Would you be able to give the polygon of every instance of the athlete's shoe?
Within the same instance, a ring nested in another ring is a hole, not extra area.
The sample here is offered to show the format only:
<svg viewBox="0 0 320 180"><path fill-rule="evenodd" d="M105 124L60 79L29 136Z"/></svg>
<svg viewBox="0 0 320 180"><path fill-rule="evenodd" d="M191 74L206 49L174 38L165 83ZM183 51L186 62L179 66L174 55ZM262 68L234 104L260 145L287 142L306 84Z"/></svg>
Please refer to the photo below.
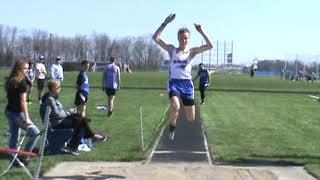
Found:
<svg viewBox="0 0 320 180"><path fill-rule="evenodd" d="M170 140L174 140L175 133L175 129L176 127L170 124L169 127L169 138Z"/></svg>
<svg viewBox="0 0 320 180"><path fill-rule="evenodd" d="M174 129L173 131L169 131L169 136L170 140L174 140L175 133Z"/></svg>
<svg viewBox="0 0 320 180"><path fill-rule="evenodd" d="M64 147L60 150L63 152L77 156L79 155L79 152L76 150L71 149L71 148L67 146L65 147Z"/></svg>
<svg viewBox="0 0 320 180"><path fill-rule="evenodd" d="M94 142L106 142L107 140L107 136L100 133L96 133L98 134L95 134L92 140Z"/></svg>
<svg viewBox="0 0 320 180"><path fill-rule="evenodd" d="M200 104L201 105L205 104L204 103L204 100L202 100Z"/></svg>
<svg viewBox="0 0 320 180"><path fill-rule="evenodd" d="M78 151L89 152L91 151L91 147L90 149L87 144L80 144L78 147Z"/></svg>

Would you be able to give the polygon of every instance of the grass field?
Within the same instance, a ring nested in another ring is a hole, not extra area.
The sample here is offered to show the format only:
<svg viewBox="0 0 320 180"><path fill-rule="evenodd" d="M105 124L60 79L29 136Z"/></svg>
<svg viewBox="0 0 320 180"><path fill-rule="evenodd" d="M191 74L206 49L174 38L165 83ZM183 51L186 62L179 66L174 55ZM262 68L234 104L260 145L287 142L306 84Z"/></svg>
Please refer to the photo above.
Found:
<svg viewBox="0 0 320 180"><path fill-rule="evenodd" d="M100 88L93 88L90 93L87 112L87 116L92 119L91 125L94 130L108 134L109 138L109 142L95 145L93 151L89 153L83 153L77 157L66 155L45 156L43 162L42 171L47 170L55 164L61 161L138 161L146 158L146 152L142 151L140 129L140 107L142 105L144 125L144 135L145 145L154 140L155 135L155 131L162 118L163 113L168 103L165 88L166 84L164 75L154 74L155 79L160 76L163 77L163 89L157 89L153 90L147 89L121 89L118 94L118 97L115 101L115 113L113 118L107 118L106 112L96 110L96 105L106 105L106 96ZM68 107L73 106L75 91L74 85L77 73L66 73L67 78L64 84L60 98L61 102ZM1 130L0 139L0 146L7 146L7 140L8 136L6 135L8 130L6 117L2 113L0 116L0 126ZM39 104L36 102L29 106L29 111L31 112L31 116L38 126L42 128L39 117L38 108ZM21 169L13 169L2 178L7 179L24 179ZM90 79L93 86L97 86L101 84L101 75L97 73L91 74ZM0 98L0 109L4 110L6 103L5 93L1 93ZM0 171L4 170L8 164L6 157L0 158ZM133 80L129 80L131 76L122 75L123 84L129 84ZM149 73L147 81L154 82L153 77L153 73ZM31 171L35 167L36 161L32 161L30 167ZM34 89L33 97L36 97L36 90ZM143 84L137 83L137 88ZM137 78L135 82L141 82ZM161 83L156 83L161 86ZM135 74L139 76L142 74Z"/></svg>
<svg viewBox="0 0 320 180"><path fill-rule="evenodd" d="M317 136L320 132L320 123L317 114L319 103L306 96L308 94L318 95L319 83L295 82L281 80L277 78L251 78L247 76L229 76L215 75L213 86L207 92L207 100L205 105L200 106L200 110L209 145L215 160L228 163L232 162L255 161L283 162L307 164L306 168L314 174L320 176L319 168L320 160L320 145L317 141ZM66 155L45 156L42 172L48 169L60 161L131 161L144 160L148 153L141 150L139 106L142 105L145 130L145 141L153 142L156 134L155 130L162 118L163 111L168 103L166 92L167 73L144 72L122 75L122 88L118 94L116 101L116 112L114 118L106 119L106 112L96 110L95 106L106 104L106 95L98 88L101 84L101 73L90 73L90 83L94 87L90 93L87 114L94 121L90 124L97 131L106 133L111 137L108 143L95 145L93 151L89 153L83 153L78 157ZM60 99L67 106L72 106L75 92L74 86L77 73L71 72L66 74L66 78ZM0 117L0 146L7 146L7 121L2 113ZM39 120L38 103L33 103L30 107L32 116L39 126L42 127ZM13 169L5 178L24 179L20 169ZM0 94L0 109L4 109L6 102L5 93ZM7 164L6 158L0 158L0 170L4 169ZM34 169L35 162L31 164L30 169ZM1 77L5 76L2 71ZM302 92L306 94L298 94Z"/></svg>

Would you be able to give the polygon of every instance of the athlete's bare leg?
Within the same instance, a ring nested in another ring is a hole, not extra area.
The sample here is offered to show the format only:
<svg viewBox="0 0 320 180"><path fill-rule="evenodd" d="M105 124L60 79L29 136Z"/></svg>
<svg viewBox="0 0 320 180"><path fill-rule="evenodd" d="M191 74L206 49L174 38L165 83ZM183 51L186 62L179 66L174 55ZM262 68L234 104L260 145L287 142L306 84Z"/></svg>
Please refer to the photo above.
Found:
<svg viewBox="0 0 320 180"><path fill-rule="evenodd" d="M195 105L191 105L193 106L184 106L185 111L187 118L188 121L190 122L194 122L195 120Z"/></svg>
<svg viewBox="0 0 320 180"><path fill-rule="evenodd" d="M180 102L178 97L176 96L174 96L170 98L170 112L169 116L170 122L172 126L176 126L176 122L177 120L180 108Z"/></svg>
<svg viewBox="0 0 320 180"><path fill-rule="evenodd" d="M115 96L114 95L110 95L109 97L108 95L108 105L109 107L108 116L111 116L113 112L114 106L114 100Z"/></svg>
<svg viewBox="0 0 320 180"><path fill-rule="evenodd" d="M77 106L77 110L76 110L78 114L82 116L83 117L85 117L86 113L85 115L86 107L86 105L84 104L80 104L82 105Z"/></svg>

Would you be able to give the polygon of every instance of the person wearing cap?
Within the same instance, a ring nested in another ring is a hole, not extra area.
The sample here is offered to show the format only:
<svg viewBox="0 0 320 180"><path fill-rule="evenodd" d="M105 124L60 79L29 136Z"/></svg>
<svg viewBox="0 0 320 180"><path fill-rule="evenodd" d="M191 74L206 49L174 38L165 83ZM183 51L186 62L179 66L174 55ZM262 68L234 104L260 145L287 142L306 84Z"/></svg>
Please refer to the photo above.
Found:
<svg viewBox="0 0 320 180"><path fill-rule="evenodd" d="M35 72L37 81L38 95L38 99L40 103L41 101L41 99L44 93L44 88L46 76L47 73L46 68L44 62L44 56L41 55L39 58L39 60L36 64L35 68Z"/></svg>
<svg viewBox="0 0 320 180"><path fill-rule="evenodd" d="M61 83L64 79L63 71L63 67L61 65L61 59L58 55L55 59L55 63L53 65L52 63L51 70L51 78L53 79L57 79L61 81Z"/></svg>
<svg viewBox="0 0 320 180"><path fill-rule="evenodd" d="M194 78L193 81L195 81L199 76L200 78L199 83L199 87L201 98L201 103L200 103L201 105L204 104L205 96L205 91L210 84L211 79L209 71L206 69L204 67L203 63L200 63L199 65L199 69L197 74Z"/></svg>

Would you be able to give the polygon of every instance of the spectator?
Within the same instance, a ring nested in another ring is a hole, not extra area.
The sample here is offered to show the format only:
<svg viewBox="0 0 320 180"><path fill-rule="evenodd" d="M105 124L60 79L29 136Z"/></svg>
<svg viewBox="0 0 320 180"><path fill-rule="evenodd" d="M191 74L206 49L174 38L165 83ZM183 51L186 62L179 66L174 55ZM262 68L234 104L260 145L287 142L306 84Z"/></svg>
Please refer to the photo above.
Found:
<svg viewBox="0 0 320 180"><path fill-rule="evenodd" d="M27 80L28 87L27 96L27 103L30 104L32 103L32 91L35 78L34 63L31 61L29 61L29 68L27 78L28 82Z"/></svg>
<svg viewBox="0 0 320 180"><path fill-rule="evenodd" d="M45 111L46 107L51 107L51 113L49 117L51 128L56 129L64 129L73 128L74 133L71 139L62 150L63 151L75 155L79 155L78 151L78 147L81 141L81 137L88 138L92 138L94 142L101 141L103 142L107 140L107 137L103 135L98 133L94 133L91 129L88 123L91 120L81 116L72 110L64 110L62 105L59 101L59 95L62 89L60 80L54 79L48 80L48 88L49 92L44 95L42 101L45 102L41 106L39 111Z"/></svg>
<svg viewBox="0 0 320 180"><path fill-rule="evenodd" d="M5 110L5 114L8 120L10 134L9 141L9 148L13 149L17 149L18 141L20 134L20 130L22 129L26 132L29 139L26 144L24 150L31 152L36 144L39 138L40 132L38 128L34 124L31 119L29 115L27 103L26 99L27 95L28 87L26 78L27 78L28 71L29 67L28 63L20 60L18 60L14 65L12 69L8 79L6 81L5 85L5 89L7 93L7 104ZM29 158L23 159L18 158L27 166ZM16 166L19 163L15 163Z"/></svg>
<svg viewBox="0 0 320 180"><path fill-rule="evenodd" d="M55 63L53 65L52 63L51 70L51 78L53 79L57 79L61 81L61 83L64 79L64 75L63 68L61 65L61 59L58 55L55 59Z"/></svg>
<svg viewBox="0 0 320 180"><path fill-rule="evenodd" d="M38 99L41 104L41 99L44 93L44 88L46 76L47 73L46 68L44 64L44 56L40 56L39 59L38 63L36 65L36 75L38 90Z"/></svg>

